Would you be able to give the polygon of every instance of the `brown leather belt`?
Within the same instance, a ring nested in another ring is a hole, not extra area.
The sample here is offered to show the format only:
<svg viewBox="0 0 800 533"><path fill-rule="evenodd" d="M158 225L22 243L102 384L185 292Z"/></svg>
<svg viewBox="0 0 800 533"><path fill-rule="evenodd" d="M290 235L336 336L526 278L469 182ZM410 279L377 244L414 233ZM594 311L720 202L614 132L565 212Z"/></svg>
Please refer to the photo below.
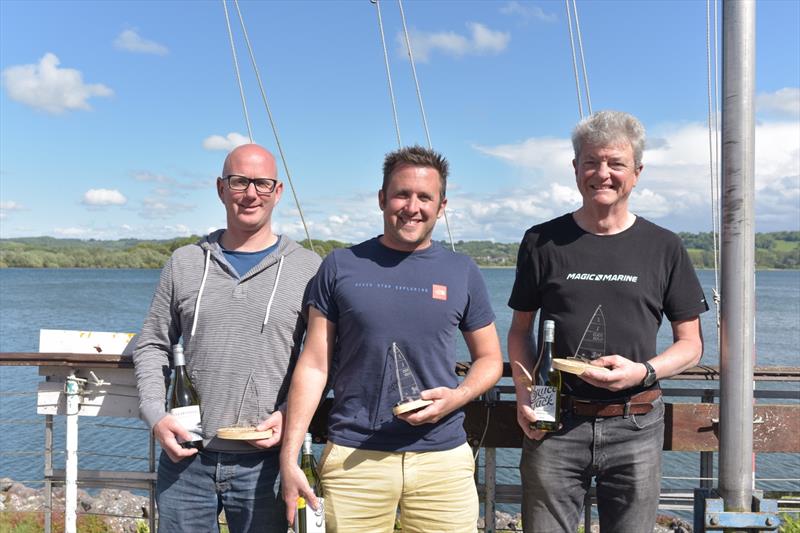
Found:
<svg viewBox="0 0 800 533"><path fill-rule="evenodd" d="M653 409L653 402L660 397L662 394L660 389L652 389L634 395L630 397L607 401L583 399L566 396L564 398L565 409L575 415L593 417L607 417L636 415L648 413Z"/></svg>

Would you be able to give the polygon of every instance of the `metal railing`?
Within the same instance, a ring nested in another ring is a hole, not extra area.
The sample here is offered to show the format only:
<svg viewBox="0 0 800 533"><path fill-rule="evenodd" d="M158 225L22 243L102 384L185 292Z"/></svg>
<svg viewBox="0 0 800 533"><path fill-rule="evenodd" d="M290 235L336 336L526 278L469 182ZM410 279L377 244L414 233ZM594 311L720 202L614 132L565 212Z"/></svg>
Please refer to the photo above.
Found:
<svg viewBox="0 0 800 533"><path fill-rule="evenodd" d="M476 470L476 482L484 507L485 533L496 532L495 511L497 504L520 504L522 491L520 484L502 484L497 482L497 470L517 468L497 464L498 448L520 448L523 438L516 421L513 386L500 384L466 407L465 427L470 445L482 451L483 461ZM782 388L777 390L756 389L753 396L759 400L791 400L792 404L758 404L768 414L764 420L770 427L755 426L754 432L769 433L769 446L764 447L756 434L757 451L763 453L774 451L800 452L800 388ZM672 417L667 420L666 433L686 423L685 405L715 409L719 391L716 382L719 377L717 368L704 366L690 369L679 376L661 382L665 399L698 398L699 402L668 403ZM79 470L79 482L82 486L103 487L121 487L145 490L149 497L149 511L147 517L151 531L155 531L156 515L154 502L155 484L155 441L150 433L147 458L98 452L80 452L80 456L90 456L147 461L147 471ZM129 357L105 355L0 353L0 366L52 366L133 368ZM14 480L19 482L42 483L45 488L45 531L51 531L53 506L52 488L64 481L64 471L53 467L53 459L59 452L53 449L53 415L42 415L35 418L0 418L0 426L43 424L45 440L43 478L30 480ZM717 479L713 477L714 446L702 441L695 450L693 440L675 441L673 433L665 442L665 451L699 451L698 476L679 479L695 482L697 487L711 487ZM754 382L800 383L800 369L785 367L756 368ZM662 489L659 508L663 510L691 510L693 494L685 489ZM327 437L326 419L330 404L329 398L319 408L310 429L317 443L325 442ZM800 512L800 491L784 491L792 498L781 500L783 512ZM0 450L0 456L41 457L40 450ZM585 503L585 530L589 531L595 494L590 490ZM143 425L136 427L99 423L93 425L120 430L147 430ZM469 367L469 363L459 363L457 373L464 375ZM670 386L677 381L688 381L700 386ZM37 394L25 391L8 391L0 395ZM144 519L144 517L114 515L118 518ZM794 477L775 481L798 482ZM510 376L510 369L506 363L504 377ZM712 437L716 429L712 420L710 429ZM106 514L87 511L81 514ZM479 478L479 470L483 475L483 483ZM709 382L701 386L697 381Z"/></svg>

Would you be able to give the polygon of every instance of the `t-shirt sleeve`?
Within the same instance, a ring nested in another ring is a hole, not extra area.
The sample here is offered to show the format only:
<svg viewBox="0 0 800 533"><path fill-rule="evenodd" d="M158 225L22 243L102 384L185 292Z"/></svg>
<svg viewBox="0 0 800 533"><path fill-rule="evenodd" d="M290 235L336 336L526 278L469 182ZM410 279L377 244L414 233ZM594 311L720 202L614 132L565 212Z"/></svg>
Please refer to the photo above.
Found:
<svg viewBox="0 0 800 533"><path fill-rule="evenodd" d="M339 312L337 304L335 300L336 278L337 268L336 270L335 252L331 252L323 261L318 271L311 284L306 302L306 306L313 306L323 314L329 321L334 322L338 321Z"/></svg>
<svg viewBox="0 0 800 533"><path fill-rule="evenodd" d="M541 306L541 296L538 290L538 264L534 259L534 234L526 233L519 247L516 268L515 280L508 303L509 307L518 311L529 312L538 310Z"/></svg>
<svg viewBox="0 0 800 533"><path fill-rule="evenodd" d="M492 308L485 282L476 264L472 260L468 260L468 299L464 314L459 326L462 331L474 331L489 325L495 321L495 315Z"/></svg>
<svg viewBox="0 0 800 533"><path fill-rule="evenodd" d="M676 257L667 288L664 300L664 313L668 320L672 322L686 320L699 315L709 309L700 283L688 254L682 244L678 243L675 253Z"/></svg>

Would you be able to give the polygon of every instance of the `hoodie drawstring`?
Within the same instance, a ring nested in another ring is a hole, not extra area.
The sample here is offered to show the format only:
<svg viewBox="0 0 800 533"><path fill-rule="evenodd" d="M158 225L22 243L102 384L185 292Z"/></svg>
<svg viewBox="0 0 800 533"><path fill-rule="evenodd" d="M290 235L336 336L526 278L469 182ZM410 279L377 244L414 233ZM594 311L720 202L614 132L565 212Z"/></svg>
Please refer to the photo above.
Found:
<svg viewBox="0 0 800 533"><path fill-rule="evenodd" d="M210 264L210 259L211 251L207 248L205 251L205 259L204 270L200 287L194 310L194 315L193 322L191 330L191 336L194 337L198 320L200 305L202 296L208 273Z"/></svg>
<svg viewBox="0 0 800 533"><path fill-rule="evenodd" d="M279 263L275 281L273 287L267 306L264 320L261 329L262 334L268 322L273 301L277 290L285 255L281 255Z"/></svg>

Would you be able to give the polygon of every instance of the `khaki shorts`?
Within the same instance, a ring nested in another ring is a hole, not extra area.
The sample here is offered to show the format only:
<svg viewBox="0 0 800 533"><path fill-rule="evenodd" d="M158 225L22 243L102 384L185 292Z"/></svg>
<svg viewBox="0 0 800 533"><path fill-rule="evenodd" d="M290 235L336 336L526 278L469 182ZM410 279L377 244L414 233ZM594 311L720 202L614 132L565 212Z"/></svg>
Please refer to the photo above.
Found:
<svg viewBox="0 0 800 533"><path fill-rule="evenodd" d="M425 452L388 452L356 449L328 442L321 458L320 472L325 499L327 533L389 533L393 530L399 506L403 533L476 533L479 510L477 492L474 480L474 463L471 450L466 443L452 450Z"/></svg>

